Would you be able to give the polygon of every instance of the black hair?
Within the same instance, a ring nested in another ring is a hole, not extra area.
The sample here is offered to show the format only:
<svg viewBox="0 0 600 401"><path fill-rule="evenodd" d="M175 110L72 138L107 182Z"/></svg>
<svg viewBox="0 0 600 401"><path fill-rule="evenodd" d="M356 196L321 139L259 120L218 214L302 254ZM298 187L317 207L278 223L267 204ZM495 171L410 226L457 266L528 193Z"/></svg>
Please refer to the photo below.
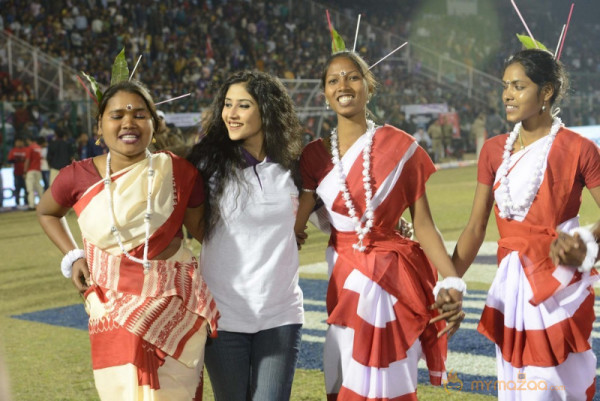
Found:
<svg viewBox="0 0 600 401"><path fill-rule="evenodd" d="M154 102L147 88L140 82L136 80L128 80L119 82L111 86L103 93L102 100L98 106L98 112L96 118L99 122L105 110L109 100L119 92L126 92L136 94L142 98L150 114L153 121L153 129L155 132L159 125L159 120Z"/></svg>
<svg viewBox="0 0 600 401"><path fill-rule="evenodd" d="M552 96L549 101L551 106L563 98L566 94L569 87L569 81L568 76L561 62L555 59L552 53L548 51L539 49L526 49L513 54L505 62L503 71L509 66L513 64L518 63L522 65L528 78L538 86L538 93L540 93L544 86L548 85L552 87L554 91Z"/></svg>
<svg viewBox="0 0 600 401"><path fill-rule="evenodd" d="M271 161L279 164L286 169L291 170L298 186L297 160L301 150L303 129L297 117L292 100L280 80L263 72L246 70L232 74L220 87L202 120L202 139L194 146L187 159L199 169L205 182L206 199L205 204L205 236L209 237L213 229L220 219L219 201L227 182L233 180L243 184L239 171L246 166L242 151L242 141L234 141L230 139L226 125L221 117L226 95L231 85L241 83L257 103L261 119L265 152Z"/></svg>

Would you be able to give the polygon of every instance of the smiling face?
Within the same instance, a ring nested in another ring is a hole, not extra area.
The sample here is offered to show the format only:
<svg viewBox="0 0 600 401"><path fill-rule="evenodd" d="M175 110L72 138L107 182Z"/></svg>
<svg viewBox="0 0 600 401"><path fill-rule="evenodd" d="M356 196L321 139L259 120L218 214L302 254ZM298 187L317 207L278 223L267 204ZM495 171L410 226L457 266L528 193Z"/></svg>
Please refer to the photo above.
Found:
<svg viewBox="0 0 600 401"><path fill-rule="evenodd" d="M357 65L348 58L342 56L332 60L325 75L324 86L324 91L326 99L333 111L345 117L350 118L356 115L365 116L369 92L367 83Z"/></svg>
<svg viewBox="0 0 600 401"><path fill-rule="evenodd" d="M120 159L129 163L134 163L144 158L146 149L151 142L153 130L153 122L151 114L146 105L142 97L137 94L124 91L118 91L107 101L106 106L98 124L99 132L102 136L105 143L111 153L111 157Z"/></svg>
<svg viewBox="0 0 600 401"><path fill-rule="evenodd" d="M225 98L221 116L227 128L229 136L232 141L242 141L242 146L256 157L261 152L264 140L264 134L262 128L262 121L258 103L248 92L244 83L236 83L229 86Z"/></svg>
<svg viewBox="0 0 600 401"><path fill-rule="evenodd" d="M502 97L505 107L506 117L509 122L515 123L521 121L526 121L533 117L538 117L546 99L547 102L550 97L547 90L540 90L540 87L531 80L526 74L524 67L519 63L513 63L506 68L502 79L503 83L503 90Z"/></svg>

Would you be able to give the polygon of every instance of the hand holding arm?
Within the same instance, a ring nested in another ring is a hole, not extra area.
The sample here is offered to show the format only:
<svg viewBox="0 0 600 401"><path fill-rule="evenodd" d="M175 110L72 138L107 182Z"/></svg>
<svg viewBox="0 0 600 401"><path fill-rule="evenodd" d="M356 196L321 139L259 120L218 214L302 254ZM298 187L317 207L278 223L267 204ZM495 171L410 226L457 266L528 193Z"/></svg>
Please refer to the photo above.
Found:
<svg viewBox="0 0 600 401"><path fill-rule="evenodd" d="M294 229L299 251L305 242L307 235L305 231L307 227L307 223L310 216L316 204L316 196L314 192L306 191L302 191L299 196L299 203Z"/></svg>
<svg viewBox="0 0 600 401"><path fill-rule="evenodd" d="M587 248L585 243L577 233L573 236L563 232L559 232L557 238L552 243L550 249L550 257L555 265L574 266L580 266L584 260L587 252Z"/></svg>

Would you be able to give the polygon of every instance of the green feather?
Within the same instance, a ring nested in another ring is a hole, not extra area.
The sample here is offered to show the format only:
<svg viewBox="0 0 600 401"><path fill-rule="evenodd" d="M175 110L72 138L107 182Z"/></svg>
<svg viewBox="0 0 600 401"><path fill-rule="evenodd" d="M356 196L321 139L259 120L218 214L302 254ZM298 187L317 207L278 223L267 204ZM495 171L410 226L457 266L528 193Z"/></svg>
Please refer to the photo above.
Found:
<svg viewBox="0 0 600 401"><path fill-rule="evenodd" d="M129 80L129 70L125 56L124 49L122 49L120 53L116 57L112 67L111 82L110 84L111 86L119 82Z"/></svg>
<svg viewBox="0 0 600 401"><path fill-rule="evenodd" d="M519 40L523 45L526 49L532 49L536 48L536 46L533 41L529 36L525 35L516 34ZM542 43L536 40L535 39L535 43L537 43L537 47L542 50L549 50Z"/></svg>
<svg viewBox="0 0 600 401"><path fill-rule="evenodd" d="M90 83L92 90L93 93L96 97L98 101L98 104L100 104L103 96L103 93L94 77L89 75L82 71L82 73L85 77Z"/></svg>
<svg viewBox="0 0 600 401"><path fill-rule="evenodd" d="M332 28L332 53L338 53L336 52L344 51L346 48L344 40L342 38L335 29Z"/></svg>

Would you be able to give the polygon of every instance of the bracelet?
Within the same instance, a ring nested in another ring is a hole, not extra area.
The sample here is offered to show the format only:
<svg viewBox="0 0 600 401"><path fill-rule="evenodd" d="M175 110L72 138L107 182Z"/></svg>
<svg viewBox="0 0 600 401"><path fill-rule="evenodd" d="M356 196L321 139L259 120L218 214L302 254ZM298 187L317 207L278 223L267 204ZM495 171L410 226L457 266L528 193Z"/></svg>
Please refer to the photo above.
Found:
<svg viewBox="0 0 600 401"><path fill-rule="evenodd" d="M80 249L73 249L65 254L61 262L61 271L64 277L71 278L72 274L72 266L74 262L78 260L86 257L84 250Z"/></svg>
<svg viewBox="0 0 600 401"><path fill-rule="evenodd" d="M594 266L598 254L599 246L593 234L589 230L582 227L577 227L570 230L569 234L573 236L576 232L582 240L586 245L586 255L582 263L578 268L578 271L583 272L589 272Z"/></svg>
<svg viewBox="0 0 600 401"><path fill-rule="evenodd" d="M441 289L454 289L462 293L464 297L467 293L467 288L466 284L462 278L453 276L451 277L447 277L443 280L437 282L433 290L433 294L435 299L437 299L438 294Z"/></svg>

